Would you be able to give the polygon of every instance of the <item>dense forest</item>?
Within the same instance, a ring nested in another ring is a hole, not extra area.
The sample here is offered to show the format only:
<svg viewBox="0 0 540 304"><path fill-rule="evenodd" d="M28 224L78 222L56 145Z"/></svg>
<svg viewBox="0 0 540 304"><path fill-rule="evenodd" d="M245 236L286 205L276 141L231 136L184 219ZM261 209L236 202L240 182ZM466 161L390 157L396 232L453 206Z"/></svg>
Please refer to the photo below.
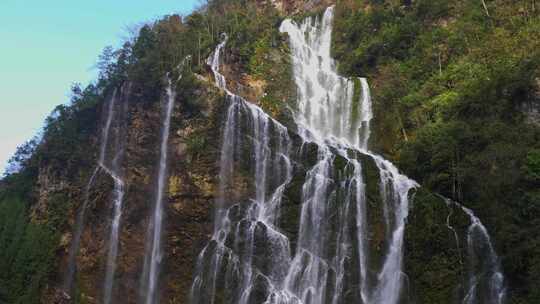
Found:
<svg viewBox="0 0 540 304"><path fill-rule="evenodd" d="M41 135L18 147L0 184L0 303L103 303L100 299L112 206L109 199L114 180L100 172L90 194L84 193L97 162L107 106L115 94L126 100L125 173L127 199L122 221L116 291L119 303L135 303L146 228L154 196L164 95L168 88L175 88L170 137L167 186L165 258L161 280L161 303L188 303L198 255L212 234L212 208L219 191L217 178L228 95L215 86L209 59L227 34L221 71L227 79L227 89L254 103L272 118L296 133L294 116L298 94L293 81L295 72L288 35L279 30L285 18L298 22L321 19L327 7L335 4L331 52L340 75L355 79L355 101L360 94L358 76L369 80L373 110L371 149L394 163L399 170L421 185L409 209L410 227L405 233L405 248L414 247L418 256L405 255L405 271L415 287L414 300L399 303L455 303L453 286L431 286L456 275L446 243L454 241L448 229L447 207L437 201L440 194L474 211L490 234L504 272L508 304L540 303L540 164L540 4L533 0L512 1L498 0L321 0L317 1L287 0L210 0L188 16L170 15L142 26L137 35L117 49L107 46L98 58L99 78L86 87L73 85L69 103L57 106L46 120ZM295 170L283 200L283 234L296 241L290 218L297 216L303 179L313 162L309 144L304 156L294 157ZM77 218L85 195L90 198L79 254L74 296L63 294L64 275ZM249 165L240 165L242 175L228 191L239 197L250 190ZM378 179L375 165L366 165L366 179ZM379 190L367 185L366 195L376 203ZM220 296L215 303L228 303ZM450 264L448 272L438 271Z"/></svg>

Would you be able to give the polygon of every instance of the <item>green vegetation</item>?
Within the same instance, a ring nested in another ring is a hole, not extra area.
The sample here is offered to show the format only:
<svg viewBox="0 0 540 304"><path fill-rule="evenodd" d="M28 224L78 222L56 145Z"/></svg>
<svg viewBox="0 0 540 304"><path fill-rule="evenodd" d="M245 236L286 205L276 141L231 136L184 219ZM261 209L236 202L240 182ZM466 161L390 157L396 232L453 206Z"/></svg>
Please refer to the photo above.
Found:
<svg viewBox="0 0 540 304"><path fill-rule="evenodd" d="M462 282L466 273L466 246L465 234L469 224L469 218L462 212L454 207L448 207L442 198L435 195L424 188L419 188L414 194L413 212L408 215L405 237L407 241L404 255L407 275L416 279L411 281L412 289L416 291L411 296L416 297L416 303L452 303L456 296L457 286L456 282ZM447 220L455 230L456 235L446 227ZM455 237L459 239L459 244L454 241Z"/></svg>
<svg viewBox="0 0 540 304"><path fill-rule="evenodd" d="M252 81L259 82L264 93L260 100L253 100L259 103L262 108L275 117L285 117L288 107L292 105L294 88L292 82L292 68L289 57L288 42L279 32L279 27L284 17L269 3L257 3L253 1L239 0L227 1L209 1L207 12L209 17L217 23L217 27L229 35L225 60L234 63L234 74L229 76L231 81L240 81L239 77L245 72L252 77Z"/></svg>
<svg viewBox="0 0 540 304"><path fill-rule="evenodd" d="M378 135L371 145L397 162L400 168L430 190L452 198L475 210L489 229L496 243L510 286L512 303L540 303L540 251L540 127L529 121L523 105L540 103L540 4L533 1L486 1L486 9L480 0L424 0L412 1L390 0L339 0L336 9L333 51L343 75L368 77L371 84L375 110L374 130ZM46 196L45 210L34 213L39 202L40 176L44 175L56 181L69 181L70 189L82 189L95 162L101 113L104 102L114 89L130 82L130 104L153 111L162 97L167 73L184 76L177 83L177 105L182 108L182 114L201 121L207 119L206 106L208 97L201 87L212 83L202 81L200 75L209 76L206 60L221 39L221 33L228 33L229 40L223 59L228 80L242 86L253 85L264 92L258 102L267 112L283 121L295 97L287 41L277 30L284 17L268 2L241 0L213 0L188 16L170 15L141 27L137 35L117 50L107 46L99 58L99 80L85 88L73 86L71 103L57 107L45 122L42 135L21 146L11 161L7 174L0 182L0 303L39 303L42 288L54 273L55 257L60 234L69 230L67 219L79 199L79 192L53 191ZM449 210L435 198L423 192L418 194L420 206L412 219L424 230L408 233L409 246L445 246L446 228L440 225ZM453 254L440 254L432 259L422 251L410 251L408 259L423 277L419 284L448 281L446 277L458 277L457 269L450 269L456 262ZM207 130L194 130L186 139L187 152L197 159L205 156L209 146L218 144L207 140L205 132L219 132L218 126L209 126ZM447 298L452 287L445 285L442 292L434 290L418 297L435 303ZM360 99L359 85L356 79L355 101ZM192 56L181 71L177 68L188 56ZM182 125L184 116L174 122Z"/></svg>
<svg viewBox="0 0 540 304"><path fill-rule="evenodd" d="M83 90L76 84L72 89L72 97L70 105L59 105L46 120L41 136L35 138L18 148L8 165L6 175L0 182L0 249L0 302L15 303L40 303L42 289L48 281L56 263L56 255L60 234L66 229L68 211L72 207L66 193L62 190L46 189L47 182L38 178L46 175L48 179L61 180L70 180L75 186L92 164L94 149L89 149L97 131L98 117L97 105L102 99L99 95L97 86L91 85ZM47 196L41 196L39 189L53 191ZM45 209L36 209L38 200L43 200L39 208Z"/></svg>
<svg viewBox="0 0 540 304"><path fill-rule="evenodd" d="M275 117L281 118L285 119L289 106L293 106L295 101L294 90L294 84L291 80L293 76L289 53L288 42L284 39L277 38L277 27L274 27L275 32L271 36L267 35L258 40L255 45L255 51L250 60L249 69L256 80L262 80L264 84L264 93L260 101L260 106L268 113Z"/></svg>
<svg viewBox="0 0 540 304"><path fill-rule="evenodd" d="M540 238L536 232L539 226L540 206L538 171L540 140L540 127L528 121L523 105L539 103L540 51L540 8L538 3L527 1L486 1L486 9L480 1L444 1L440 0L400 1L344 1L337 6L333 53L339 61L339 71L350 76L368 76L372 87L375 110L374 128L380 140L371 144L396 161L401 169L429 189L459 201L476 210L493 235L511 285L513 303L535 303L540 301L539 293L535 290L540 278L538 270Z"/></svg>
<svg viewBox="0 0 540 304"><path fill-rule="evenodd" d="M196 131L189 135L186 141L187 149L188 154L195 156L193 157L198 157L204 152L208 145L207 139L201 131Z"/></svg>
<svg viewBox="0 0 540 304"><path fill-rule="evenodd" d="M41 289L49 278L48 276L55 262L55 252L59 234L55 230L55 221L46 222L42 224L32 222L29 218L28 204L18 198L9 196L1 198L0 205L0 248L3 248L0 252L0 301L10 303L40 303Z"/></svg>
<svg viewBox="0 0 540 304"><path fill-rule="evenodd" d="M77 84L72 87L71 101L67 104L57 106L46 120L41 134L19 148L11 160L7 172L0 182L0 303L39 303L43 301L42 292L46 283L57 279L57 253L60 235L71 229L66 223L80 199L81 192L95 163L103 105L114 89L118 89L129 82L130 86L129 103L152 110L162 97L167 72L175 79L180 72L184 76L177 83L179 104L185 114L204 119L201 111L207 101L200 93L203 84L194 73L207 74L206 60L225 31L230 36L225 61L234 63L234 75L239 75L244 71L265 76L272 67L268 66L258 71L251 71L250 62L264 59L268 50L281 40L277 28L280 18L272 6L261 6L249 1L210 1L204 7L188 16L171 15L141 27L136 37L126 42L118 50L107 46L98 58L99 78L92 84L84 88ZM198 157L208 144L203 135L196 132L187 140L188 152ZM64 182L69 189L56 189L57 184ZM177 68L190 55L182 71Z"/></svg>

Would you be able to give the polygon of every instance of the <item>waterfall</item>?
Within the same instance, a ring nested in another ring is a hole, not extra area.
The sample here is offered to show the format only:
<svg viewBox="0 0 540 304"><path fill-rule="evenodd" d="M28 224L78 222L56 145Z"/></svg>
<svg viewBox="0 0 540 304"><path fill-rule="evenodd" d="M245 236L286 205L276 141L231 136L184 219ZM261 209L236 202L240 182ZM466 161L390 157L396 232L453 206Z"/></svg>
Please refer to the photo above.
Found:
<svg viewBox="0 0 540 304"><path fill-rule="evenodd" d="M332 164L335 156L327 148L319 149L318 162L307 174L302 193L302 205L299 232L299 238L296 253L286 280L286 288L302 301L300 303L325 303L326 290L329 270L331 266L326 258L328 247L328 234L329 228L326 220L329 216L329 204L324 203L329 199L332 182Z"/></svg>
<svg viewBox="0 0 540 304"><path fill-rule="evenodd" d="M94 170L85 187L83 197L83 202L78 212L76 219L74 230L68 255L67 269L64 275L63 292L69 297L71 297L74 279L77 266L77 258L79 251L81 238L84 227L87 206L89 201L90 190L93 185L95 181L96 176L100 168L99 166L96 166Z"/></svg>
<svg viewBox="0 0 540 304"><path fill-rule="evenodd" d="M147 304L159 303L159 295L158 284L160 272L160 267L163 255L162 248L162 241L163 219L164 215L163 208L166 179L167 177L167 165L168 151L167 147L170 130L170 124L176 93L173 87L172 81L168 74L167 79L168 83L166 91L166 106L163 117L161 133L159 165L158 172L153 213L148 226L143 275L142 273L141 301Z"/></svg>
<svg viewBox="0 0 540 304"><path fill-rule="evenodd" d="M409 210L409 202L408 193L410 189L417 186L415 182L400 174L395 166L388 161L381 158L380 156L372 155L380 171L381 181L380 183L384 206L383 207L387 232L392 232L387 235L391 239L388 243L385 257L382 269L378 275L378 281L373 293L373 297L368 303L398 303L401 295L403 282L406 277L402 269L403 259L403 245L406 220Z"/></svg>
<svg viewBox="0 0 540 304"><path fill-rule="evenodd" d="M105 114L106 114L104 126L101 131L101 136L98 160L98 163L90 177L84 190L83 198L83 202L78 212L76 219L74 231L68 256L68 262L66 271L64 275L63 291L69 296L71 296L77 265L77 258L79 251L81 238L84 228L84 224L86 216L86 212L89 201L90 190L94 183L98 173L101 170L107 169L105 165L109 140L110 131L113 119L115 113L114 109L117 103L119 98L117 89L115 89L107 105ZM111 170L104 170L109 173ZM114 180L116 180L112 174Z"/></svg>
<svg viewBox="0 0 540 304"><path fill-rule="evenodd" d="M302 148L307 144L318 147L316 161L305 169L294 254L291 253L291 242L278 221L282 197L292 178L294 167L290 160L298 151L293 151L290 131L264 113L260 108L228 90L225 76L220 73L220 58L228 38L225 34L207 62L213 72L216 86L225 92L228 104L222 136L218 193L216 198L213 235L198 257L191 295L191 304L225 303L304 304L338 304L358 302L364 304L395 304L407 302L407 292L404 287L407 277L403 269L404 232L409 209L409 191L418 186L416 182L401 174L392 163L369 150L370 124L373 114L369 86L366 78L348 79L338 75L335 62L330 56L333 15L333 6L320 17L308 18L299 24L287 19L281 24L280 31L289 34L294 80L298 91L297 109L293 114ZM365 173L362 160L370 157L379 173L378 185L381 199L383 239L380 245L371 244L372 219L367 206ZM476 219L469 230L469 238L490 238ZM246 173L247 166L253 186L248 195L242 193L242 178ZM469 288L474 293L480 279L476 272L470 275ZM500 286L496 278L503 278L499 271L495 271L490 280L490 286ZM369 256L375 250L381 252L381 257ZM477 304L467 300L463 304Z"/></svg>
<svg viewBox="0 0 540 304"><path fill-rule="evenodd" d="M368 252L366 211L361 168L360 163L347 159L356 168L352 174L357 182L356 214L360 288L359 297L363 303L389 304L398 303L402 294L403 276L403 240L409 205L408 192L418 184L399 173L394 165L368 150L368 142L370 134L370 121L373 117L368 83L365 78L360 78L361 92L360 100L354 100L354 81L337 75L336 64L330 55L333 14L333 7L329 7L321 18L309 18L298 24L290 20L285 20L279 30L288 33L294 62L294 75L299 94L298 103L299 110L295 113L295 119L305 139L316 142L322 146L335 147L343 157L347 155L347 149L354 149L372 157L379 169L380 177L380 186L387 232L386 251L382 266L372 283L368 272L371 268ZM307 278L309 282L304 289L312 288L318 291L323 290L319 278L315 280ZM324 197L314 197L304 201L309 202L316 201L318 205L325 205ZM321 155L320 162L325 163L329 155ZM322 298L309 303L325 303ZM325 188L323 184L317 187L318 191ZM312 269L312 265L303 268ZM322 172L318 175L328 176ZM299 271L305 274L305 270Z"/></svg>
<svg viewBox="0 0 540 304"><path fill-rule="evenodd" d="M373 116L371 100L371 96L368 83L366 78L360 78L362 93L360 116L359 115L360 120L359 129L361 133L358 139L357 144L362 149L366 150L368 147L368 141L371 133L370 128L370 122Z"/></svg>
<svg viewBox="0 0 540 304"><path fill-rule="evenodd" d="M199 255L191 296L191 303L214 303L216 298L226 299L226 303L308 304L343 303L352 298L361 299L362 303L392 304L398 302L402 283L402 251L404 226L408 210L408 191L417 184L400 174L392 164L367 150L370 133L369 124L372 117L370 93L366 79L360 78L361 94L355 102L354 82L337 74L334 61L330 57L330 50L333 9L329 7L321 21L308 19L299 26L289 20L283 21L280 31L289 33L293 55L294 75L298 90L298 111L293 115L303 142L312 142L318 146L317 162L306 174L301 196L300 220L295 254L291 257L289 240L281 231L275 220L284 189L291 179L291 168L288 153L283 152L283 145L268 144L272 138L278 138L280 142L289 142L288 131L259 108L227 90L225 77L219 72L220 55L227 41L226 35L207 62L211 66L217 86L225 91L229 105L225 121L220 163L219 188L212 239ZM375 282L369 282L369 269L365 187L361 163L357 158L359 153L371 156L379 168L381 178L380 185L388 212L387 228L389 237L385 261ZM253 155L254 192L248 202L234 202L235 168L246 152ZM348 265L358 265L358 285L357 296L349 294L355 284L346 280L352 275ZM268 191L268 179L279 174L284 168L286 172L272 190ZM283 166L268 166L272 154L279 155L285 161ZM264 253L265 264L256 258L257 246L271 249ZM335 162L343 158L347 164L340 172L336 172ZM328 219L336 212L337 207L337 229L333 229ZM246 143L251 148L247 152L244 148ZM246 137L249 143L241 142Z"/></svg>
<svg viewBox="0 0 540 304"><path fill-rule="evenodd" d="M226 44L228 40L228 36L226 34L222 34L222 41L218 45L212 55L208 58L207 63L211 68L215 79L215 85L219 88L225 90L228 96L232 97L236 96L227 89L225 77L219 71L220 58L222 50Z"/></svg>
<svg viewBox="0 0 540 304"><path fill-rule="evenodd" d="M463 304L477 304L481 303L494 304L501 304L505 302L506 294L506 290L504 282L504 276L501 269L500 260L495 251L491 241L488 231L473 211L456 202L446 199L445 200L448 206L455 205L465 213L470 218L470 224L467 230L467 279L465 283L464 294L462 301ZM455 232L455 230L448 223L448 227Z"/></svg>
<svg viewBox="0 0 540 304"><path fill-rule="evenodd" d="M298 109L295 113L295 121L303 131L303 136L314 141L321 142L330 140L337 144L345 145L366 150L369 137L369 124L372 118L371 103L369 87L365 78L358 79L361 85L361 95L358 100L354 100L354 81L338 75L335 62L330 56L333 13L333 7L329 7L321 19L306 18L300 25L289 19L284 20L279 31L288 33L294 65L294 79L297 86L298 98L297 105Z"/></svg>
<svg viewBox="0 0 540 304"><path fill-rule="evenodd" d="M225 77L219 73L219 67L221 51L227 40L226 34L208 61L214 74L217 87L225 91L229 105L226 116L221 152L218 197L216 201L214 232L211 240L200 254L191 293L191 303L214 303L217 285L222 283L220 270L224 265L226 270L228 297L232 303L244 304L253 301L253 290L260 284L264 284L275 290L279 290L287 272L287 263L282 263L290 259L289 239L276 228L283 193L291 178L292 167L289 157L291 142L286 128L271 118L260 109L227 90ZM232 201L228 192L235 183L235 163L245 158L250 159L255 188L248 202ZM268 261L264 263L254 260L255 253L264 249ZM247 142L242 142L241 137L246 133ZM247 152L242 149L246 145L250 146Z"/></svg>
<svg viewBox="0 0 540 304"><path fill-rule="evenodd" d="M504 302L506 291L504 285L504 277L500 268L500 264L499 259L495 252L488 233L486 229L480 221L469 208L461 207L469 216L471 220L467 235L467 242L469 261L469 276L466 295L463 302L465 304L487 303L500 304Z"/></svg>
<svg viewBox="0 0 540 304"><path fill-rule="evenodd" d="M107 304L111 303L115 271L116 271L116 262L118 251L118 242L119 238L120 222L122 211L122 206L124 195L124 183L122 179L115 176L114 179L113 199L114 213L111 226L111 231L109 239L109 247L107 257L106 272L104 286L104 296L103 303Z"/></svg>
<svg viewBox="0 0 540 304"><path fill-rule="evenodd" d="M112 302L112 293L114 285L114 278L116 270L116 263L118 252L119 235L125 189L125 185L121 163L125 152L127 126L125 125L126 121L127 105L128 107L127 99L130 94L130 85L128 82L127 87L122 86L122 93L123 99L121 111L117 114L118 116L115 132L114 150L116 151L109 168L104 163L104 158L101 162L103 167L109 174L112 177L114 185L112 197L113 207L113 212L107 257L104 286L103 303L108 304ZM110 123L108 119L109 128Z"/></svg>

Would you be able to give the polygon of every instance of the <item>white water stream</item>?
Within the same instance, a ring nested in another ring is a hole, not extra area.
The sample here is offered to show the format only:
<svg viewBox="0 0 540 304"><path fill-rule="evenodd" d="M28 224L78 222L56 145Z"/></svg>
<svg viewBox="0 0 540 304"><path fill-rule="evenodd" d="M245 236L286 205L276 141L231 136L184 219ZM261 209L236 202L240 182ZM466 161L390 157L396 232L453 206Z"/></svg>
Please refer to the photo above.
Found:
<svg viewBox="0 0 540 304"><path fill-rule="evenodd" d="M356 188L356 209L357 237L360 280L360 297L363 303L390 304L398 303L402 293L403 277L402 267L405 220L408 214L409 204L408 194L410 189L417 186L415 182L400 174L393 164L368 150L370 131L369 125L373 116L368 84L366 78L360 78L361 95L354 99L354 81L342 77L337 74L335 62L330 56L333 15L333 7L329 7L321 18L309 18L298 24L290 20L285 20L279 29L289 35L294 67L294 74L299 93L298 103L300 108L295 114L295 119L306 141L315 141L321 146L327 146L320 158L320 164L325 164L331 156L330 147L334 148L354 166L353 178L358 184ZM350 148L371 156L379 169L381 194L383 199L387 238L386 252L382 266L374 280L366 274L372 269L369 254L369 246L367 241L368 227L366 220L365 192L361 163L348 157ZM296 293L302 297L304 303L326 303L322 296L327 278L318 274L313 276L300 278L306 284L297 289ZM304 195L309 195L305 201L320 207L325 205L324 196L318 198L316 192L325 189L324 183L319 183L314 191L304 189ZM308 225L308 227L318 227L321 231L302 233L302 227L299 234L312 241L315 235L324 234L324 225ZM304 277L307 269L315 269L315 265L302 265L297 262L300 272ZM304 296L311 289L320 296ZM324 221L325 215L324 212L318 214L319 221ZM303 251L298 249L295 261L301 261L302 257L297 255ZM324 246L324 240L317 240L317 246ZM323 172L318 172L318 176L331 177Z"/></svg>
<svg viewBox="0 0 540 304"><path fill-rule="evenodd" d="M116 116L116 126L114 135L114 146L115 154L112 159L109 167L105 166L105 159L100 160L102 168L112 177L114 185L112 194L113 210L113 214L111 223L110 234L108 241L108 250L106 264L103 299L103 304L109 304L113 302L113 297L114 279L116 271L119 242L120 229L125 190L124 173L123 174L122 162L125 152L127 126L125 125L128 106L128 99L130 95L130 91L131 87L129 83L121 88L122 103L117 106L121 109L116 114L114 111L114 105L109 108L110 115L107 121L108 128L110 128L112 117Z"/></svg>
<svg viewBox="0 0 540 304"><path fill-rule="evenodd" d="M160 144L160 155L155 197L152 216L148 225L145 258L140 291L141 291L141 301L146 304L150 304L159 303L159 294L158 285L160 272L160 268L163 256L163 248L162 239L164 212L163 207L167 178L168 142L170 131L170 123L176 97L176 93L173 87L172 80L167 76L168 85L166 91L166 106L163 115Z"/></svg>
<svg viewBox="0 0 540 304"><path fill-rule="evenodd" d="M490 236L486 228L473 211L456 202L446 199L444 199L450 208L453 204L463 211L470 218L470 224L467 230L467 236L466 240L467 244L467 280L464 285L464 294L462 304L501 304L505 303L506 297L506 289L504 280L504 276L501 269L500 260L493 247ZM450 213L448 219L447 227L455 233L455 229L450 225ZM459 242L456 235L456 241L459 247Z"/></svg>
<svg viewBox="0 0 540 304"><path fill-rule="evenodd" d="M283 22L279 30L289 35L298 99L294 119L298 127L298 133L305 143L315 143L318 148L316 164L307 169L302 191L296 247L291 256L291 242L278 221L282 196L292 177L290 141L288 130L257 107L228 90L225 77L219 71L220 57L227 42L226 35L208 60L214 75L216 86L225 91L229 104L224 125L220 164L219 187L212 239L199 256L191 295L191 304L225 303L238 304L346 304L352 301L365 304L396 304L406 301L407 291L404 287L407 277L403 270L403 249L406 220L409 212L409 191L418 185L412 180L401 174L392 163L369 151L370 123L373 116L369 87L366 78L354 80L339 76L330 53L333 16L333 7L329 7L322 17L308 18L299 24L287 19ZM371 220L366 205L366 184L360 155L370 157L378 169L380 178L378 182L383 206L384 239L381 257L372 257L373 248L369 238ZM238 177L242 164L251 158L254 190L248 202L240 200L234 190L239 188ZM345 161L345 167L337 167L341 161Z"/></svg>
<svg viewBox="0 0 540 304"><path fill-rule="evenodd" d="M115 265L115 261L117 253L117 238L124 187L120 172L121 168L120 159L122 158L124 150L124 143L120 135L123 131L121 121L114 121L120 113L114 109L119 106L122 111L126 111L124 98L123 87L119 90L115 89L105 108L105 122L101 132L101 137L99 150L98 163L91 176L84 190L83 202L80 208L76 219L75 228L68 257L68 261L67 270L65 276L63 289L67 295L71 297L76 270L77 258L79 251L82 233L84 229L84 224L89 201L90 190L94 183L99 171L103 171L112 177L114 184L113 197L114 213L111 230L111 237L109 241L109 248L106 269L106 278L104 288L104 303L109 303L111 294ZM114 154L109 168L107 157L111 148ZM115 129L114 141L110 142L111 128Z"/></svg>

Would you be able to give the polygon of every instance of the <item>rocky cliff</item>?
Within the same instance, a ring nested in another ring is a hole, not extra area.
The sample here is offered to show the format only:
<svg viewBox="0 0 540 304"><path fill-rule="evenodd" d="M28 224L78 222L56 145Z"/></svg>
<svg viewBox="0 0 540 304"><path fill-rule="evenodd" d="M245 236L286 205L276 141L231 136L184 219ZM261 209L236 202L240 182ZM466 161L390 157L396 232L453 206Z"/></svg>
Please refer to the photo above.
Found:
<svg viewBox="0 0 540 304"><path fill-rule="evenodd" d="M327 137L327 141L308 140L297 119L303 94L298 85L298 73L290 34L280 33L279 27L287 17L319 30L304 34L318 36L323 30L326 7L334 1L211 1L202 9L182 18L173 15L143 27L134 43L127 43L108 59L98 81L86 89L74 90L72 105L57 108L48 120L42 139L19 154L20 170L7 175L0 184L0 270L0 303L103 303L110 265L109 255L119 178L122 186L121 213L111 303L149 303L141 289L150 228L155 226L153 220L161 155L160 144L168 98L174 97L167 144L166 181L163 212L162 254L159 258L158 287L159 303L491 303L534 303L534 291L520 287L533 285L537 259L532 248L521 249L518 254L497 239L507 219L497 214L485 226L469 207L483 206L479 197L453 194L468 189L452 179L458 190L449 192L446 175L436 178L422 176L407 157L417 152L408 142L420 145L422 131L404 123L397 105L385 108L391 98L383 90L397 81L388 70L384 46L379 53L355 51L361 59L353 60L344 52L343 37L362 45L356 35L362 35L354 25L334 21L343 31L332 37L333 52L345 61L338 63L339 71L355 77L354 67L362 63L375 82L373 98L375 117L370 144L428 185L411 186L402 196L391 167L370 151L354 146L341 147ZM336 16L352 22L345 9L368 15L380 9L376 0L357 5L351 1L339 1ZM421 1L397 5L390 0L383 12L400 11L406 15L410 7L431 12L431 7ZM350 100L366 100L358 80L352 80ZM538 178L532 166L527 183L536 185ZM361 20L367 28L380 26L379 20ZM407 201L407 213L392 217L402 204ZM318 73L318 82L328 84L325 74ZM538 206L531 204L526 212L535 215ZM223 160L227 144L232 158ZM321 173L328 180L321 184L316 182ZM514 256L521 265L509 267ZM224 173L224 164L230 165L231 174ZM314 202L325 202L321 212ZM534 120L534 111L530 109L527 119ZM438 166L434 155L431 171ZM519 276L516 269L532 274ZM221 73L227 85L219 84ZM527 154L533 164L535 153ZM230 124L234 109L235 125ZM456 22L444 15L445 22ZM210 60L217 55L217 66ZM384 61L377 66L373 58ZM377 27L371 35L380 35ZM261 177L267 185L261 189ZM407 60L398 56L392 60Z"/></svg>

